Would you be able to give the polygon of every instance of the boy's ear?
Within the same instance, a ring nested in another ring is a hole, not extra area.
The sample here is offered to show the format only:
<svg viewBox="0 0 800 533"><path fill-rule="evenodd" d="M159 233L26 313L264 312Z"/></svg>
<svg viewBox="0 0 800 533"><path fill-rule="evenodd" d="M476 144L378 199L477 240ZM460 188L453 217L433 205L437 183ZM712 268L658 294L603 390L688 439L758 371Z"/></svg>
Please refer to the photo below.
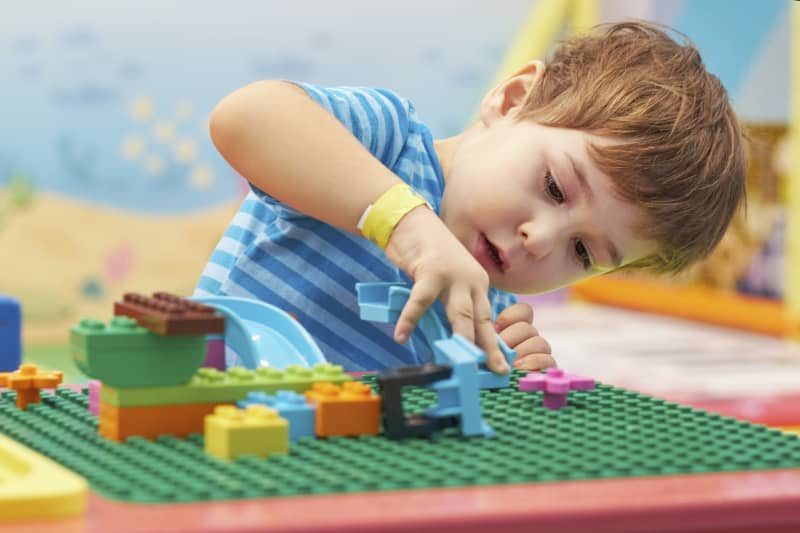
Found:
<svg viewBox="0 0 800 533"><path fill-rule="evenodd" d="M480 119L486 125L490 125L494 120L504 117L512 111L521 107L530 91L533 90L545 69L545 64L539 60L535 60L526 64L513 75L491 90L484 96L480 108Z"/></svg>

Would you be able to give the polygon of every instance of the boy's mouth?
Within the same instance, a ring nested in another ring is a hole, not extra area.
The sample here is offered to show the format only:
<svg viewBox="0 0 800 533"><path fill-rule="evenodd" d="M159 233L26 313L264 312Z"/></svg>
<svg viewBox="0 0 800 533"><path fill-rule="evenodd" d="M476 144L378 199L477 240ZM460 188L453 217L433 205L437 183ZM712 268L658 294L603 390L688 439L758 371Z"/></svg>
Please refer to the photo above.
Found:
<svg viewBox="0 0 800 533"><path fill-rule="evenodd" d="M501 273L504 273L505 267L501 252L499 250L487 237L485 234L481 233L481 238L483 239L487 252L489 258Z"/></svg>

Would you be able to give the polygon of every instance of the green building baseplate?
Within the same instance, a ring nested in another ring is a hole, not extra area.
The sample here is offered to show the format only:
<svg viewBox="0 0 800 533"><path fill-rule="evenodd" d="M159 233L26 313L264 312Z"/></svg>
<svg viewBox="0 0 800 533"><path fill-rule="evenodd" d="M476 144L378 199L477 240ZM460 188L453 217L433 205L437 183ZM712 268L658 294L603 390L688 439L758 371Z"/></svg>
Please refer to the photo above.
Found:
<svg viewBox="0 0 800 533"><path fill-rule="evenodd" d="M481 391L482 413L496 432L495 439L461 437L457 428L450 428L429 438L393 441L381 436L317 439L306 437L292 444L290 454L262 459L243 457L230 464L205 455L202 434L183 439L163 435L156 442L134 437L119 445L96 434L97 419L88 412L86 394L61 388L56 395L44 392L42 402L22 411L16 408L12 390L0 394L0 431L87 478L94 491L111 499L147 503L183 502L402 489L525 483L800 467L800 437L602 384L592 391L570 393L567 406L557 411L542 407L542 393L517 392L517 381L523 374L516 371L507 389ZM406 413L418 412L435 403L435 392L422 388L404 390ZM362 379L374 386L374 375Z"/></svg>

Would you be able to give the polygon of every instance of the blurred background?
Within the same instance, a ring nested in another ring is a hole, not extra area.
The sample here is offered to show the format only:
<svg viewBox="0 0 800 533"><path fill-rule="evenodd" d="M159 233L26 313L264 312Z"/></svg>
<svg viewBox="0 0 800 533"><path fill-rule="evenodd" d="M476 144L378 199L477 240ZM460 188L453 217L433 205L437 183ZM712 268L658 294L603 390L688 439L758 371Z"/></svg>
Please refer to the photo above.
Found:
<svg viewBox="0 0 800 533"><path fill-rule="evenodd" d="M108 319L113 301L126 291L190 293L206 260L246 190L242 179L216 154L207 134L208 113L225 94L254 80L268 78L300 80L322 85L386 86L413 100L436 138L457 133L469 122L484 92L513 67L544 54L555 39L581 26L631 18L661 22L681 31L697 44L709 70L721 77L752 137L748 213L738 218L716 254L662 291L664 282L645 279L597 280L576 289L528 299L536 305L536 324L553 345L559 363L609 381L700 402L736 401L735 414L784 425L800 422L793 412L773 416L784 398L800 389L800 350L785 337L797 326L796 250L791 188L792 150L789 145L791 81L792 2L788 0L425 0L407 0L401 4L360 0L321 1L233 0L224 4L210 0L72 0L32 0L3 7L0 28L0 291L22 301L25 359L56 367L68 366L68 329L84 316ZM767 325L748 327L759 315ZM661 315L634 313L624 308L656 312Z"/></svg>

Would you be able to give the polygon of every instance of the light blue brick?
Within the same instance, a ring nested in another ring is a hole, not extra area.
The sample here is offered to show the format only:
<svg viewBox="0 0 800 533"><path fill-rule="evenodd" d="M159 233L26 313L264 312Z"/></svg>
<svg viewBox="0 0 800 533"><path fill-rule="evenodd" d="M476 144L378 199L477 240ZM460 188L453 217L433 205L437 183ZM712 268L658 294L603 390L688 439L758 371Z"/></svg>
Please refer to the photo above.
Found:
<svg viewBox="0 0 800 533"><path fill-rule="evenodd" d="M252 404L262 404L277 410L281 416L289 422L289 439L293 442L302 437L315 435L315 407L305 401L304 395L290 390L279 390L273 396L260 391L249 392L245 400L240 400L237 404L241 409Z"/></svg>

